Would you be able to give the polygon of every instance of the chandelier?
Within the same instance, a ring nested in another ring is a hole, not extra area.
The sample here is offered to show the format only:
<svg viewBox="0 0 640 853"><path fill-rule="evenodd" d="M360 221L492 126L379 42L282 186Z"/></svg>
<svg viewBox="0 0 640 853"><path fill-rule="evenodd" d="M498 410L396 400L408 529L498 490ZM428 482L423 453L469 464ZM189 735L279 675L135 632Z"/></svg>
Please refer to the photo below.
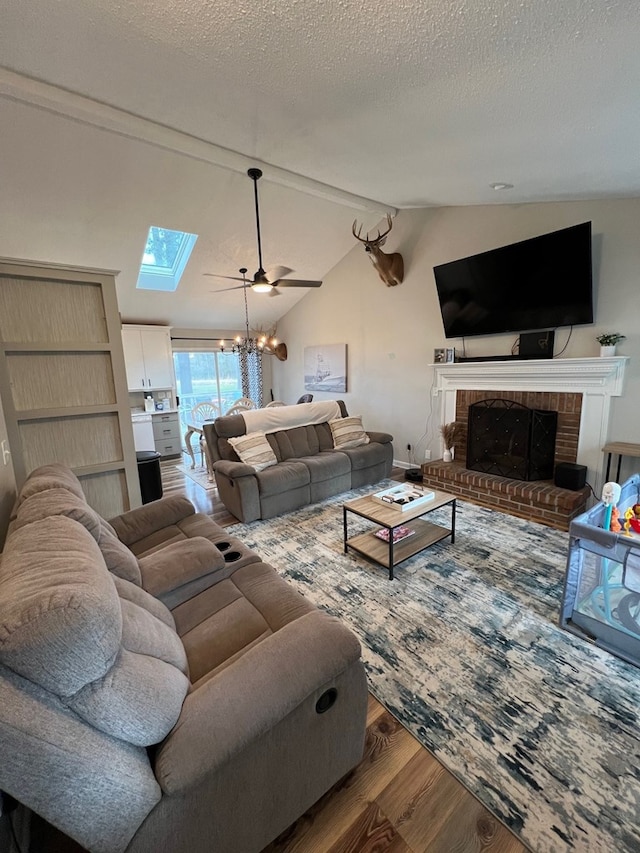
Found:
<svg viewBox="0 0 640 853"><path fill-rule="evenodd" d="M234 338L231 349L233 353L244 355L259 353L275 354L281 360L286 360L286 348L284 344L278 342L276 338L268 334L261 334L257 337L251 337L249 330L249 324L247 294L247 289L249 285L246 279L247 268L240 268L239 271L243 277L243 292L245 312L245 336L238 335ZM223 353L225 349L225 340L220 340L220 348Z"/></svg>

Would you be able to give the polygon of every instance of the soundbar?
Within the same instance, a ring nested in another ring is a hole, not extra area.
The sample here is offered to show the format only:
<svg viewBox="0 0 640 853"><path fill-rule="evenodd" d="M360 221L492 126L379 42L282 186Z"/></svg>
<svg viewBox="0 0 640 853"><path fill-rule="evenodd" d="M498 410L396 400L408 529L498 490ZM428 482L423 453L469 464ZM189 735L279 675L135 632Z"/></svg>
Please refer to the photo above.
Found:
<svg viewBox="0 0 640 853"><path fill-rule="evenodd" d="M456 363L501 361L524 360L531 358L530 356L512 355L497 355L493 356L463 357L456 356L455 361Z"/></svg>
<svg viewBox="0 0 640 853"><path fill-rule="evenodd" d="M523 333L519 335L519 352L516 354L492 356L466 357L456 357L455 362L462 362L505 361L552 358L554 346L554 330L529 333Z"/></svg>

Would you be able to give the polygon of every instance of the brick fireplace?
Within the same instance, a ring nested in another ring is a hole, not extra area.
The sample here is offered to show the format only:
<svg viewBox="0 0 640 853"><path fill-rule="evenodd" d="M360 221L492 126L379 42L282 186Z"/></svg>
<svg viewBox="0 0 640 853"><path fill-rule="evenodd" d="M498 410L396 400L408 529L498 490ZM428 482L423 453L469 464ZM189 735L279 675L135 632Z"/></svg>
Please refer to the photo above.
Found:
<svg viewBox="0 0 640 853"><path fill-rule="evenodd" d="M435 381L434 394L441 398L441 424L456 421L462 425L462 436L456 447L456 455L452 464L439 461L423 464L424 481L433 487L456 494L464 499L566 530L572 517L583 511L591 494L590 487L577 491L556 488L551 480L523 481L472 471L465 467L467 416L470 405L486 398L504 398L533 409L558 411L558 419L554 462L576 462L587 467L587 480L598 495L601 488L602 446L607 442L611 398L622 394L624 370L627 358L609 358L461 363L434 365Z"/></svg>

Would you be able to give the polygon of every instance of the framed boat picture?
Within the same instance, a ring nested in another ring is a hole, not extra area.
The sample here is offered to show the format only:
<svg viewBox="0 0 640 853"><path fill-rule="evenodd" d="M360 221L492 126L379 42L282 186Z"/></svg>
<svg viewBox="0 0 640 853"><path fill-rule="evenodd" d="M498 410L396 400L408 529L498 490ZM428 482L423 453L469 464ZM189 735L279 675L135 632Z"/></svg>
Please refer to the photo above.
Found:
<svg viewBox="0 0 640 853"><path fill-rule="evenodd" d="M308 391L325 391L333 393L345 393L347 389L347 344L330 344L304 347L304 388Z"/></svg>

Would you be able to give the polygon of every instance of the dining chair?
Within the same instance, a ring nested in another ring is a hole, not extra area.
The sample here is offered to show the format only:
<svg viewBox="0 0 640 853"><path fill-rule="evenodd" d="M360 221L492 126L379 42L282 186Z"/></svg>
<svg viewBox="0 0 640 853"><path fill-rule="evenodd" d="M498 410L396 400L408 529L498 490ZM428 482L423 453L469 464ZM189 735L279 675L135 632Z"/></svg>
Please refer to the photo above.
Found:
<svg viewBox="0 0 640 853"><path fill-rule="evenodd" d="M253 400L246 398L241 398L236 400L232 406L225 412L225 415L229 415L241 413L243 411L251 410L257 408L257 407Z"/></svg>
<svg viewBox="0 0 640 853"><path fill-rule="evenodd" d="M191 409L190 416L194 425L199 425L209 420L212 420L220 416L220 410L216 403L206 401L208 402L202 402L196 405Z"/></svg>
<svg viewBox="0 0 640 853"><path fill-rule="evenodd" d="M190 415L190 424L197 427L203 425L205 421L211 421L220 416L220 411L218 406L215 402L206 401L195 405L191 410ZM205 440L204 435L202 432L199 437L199 443L201 454L201 466L205 465Z"/></svg>

